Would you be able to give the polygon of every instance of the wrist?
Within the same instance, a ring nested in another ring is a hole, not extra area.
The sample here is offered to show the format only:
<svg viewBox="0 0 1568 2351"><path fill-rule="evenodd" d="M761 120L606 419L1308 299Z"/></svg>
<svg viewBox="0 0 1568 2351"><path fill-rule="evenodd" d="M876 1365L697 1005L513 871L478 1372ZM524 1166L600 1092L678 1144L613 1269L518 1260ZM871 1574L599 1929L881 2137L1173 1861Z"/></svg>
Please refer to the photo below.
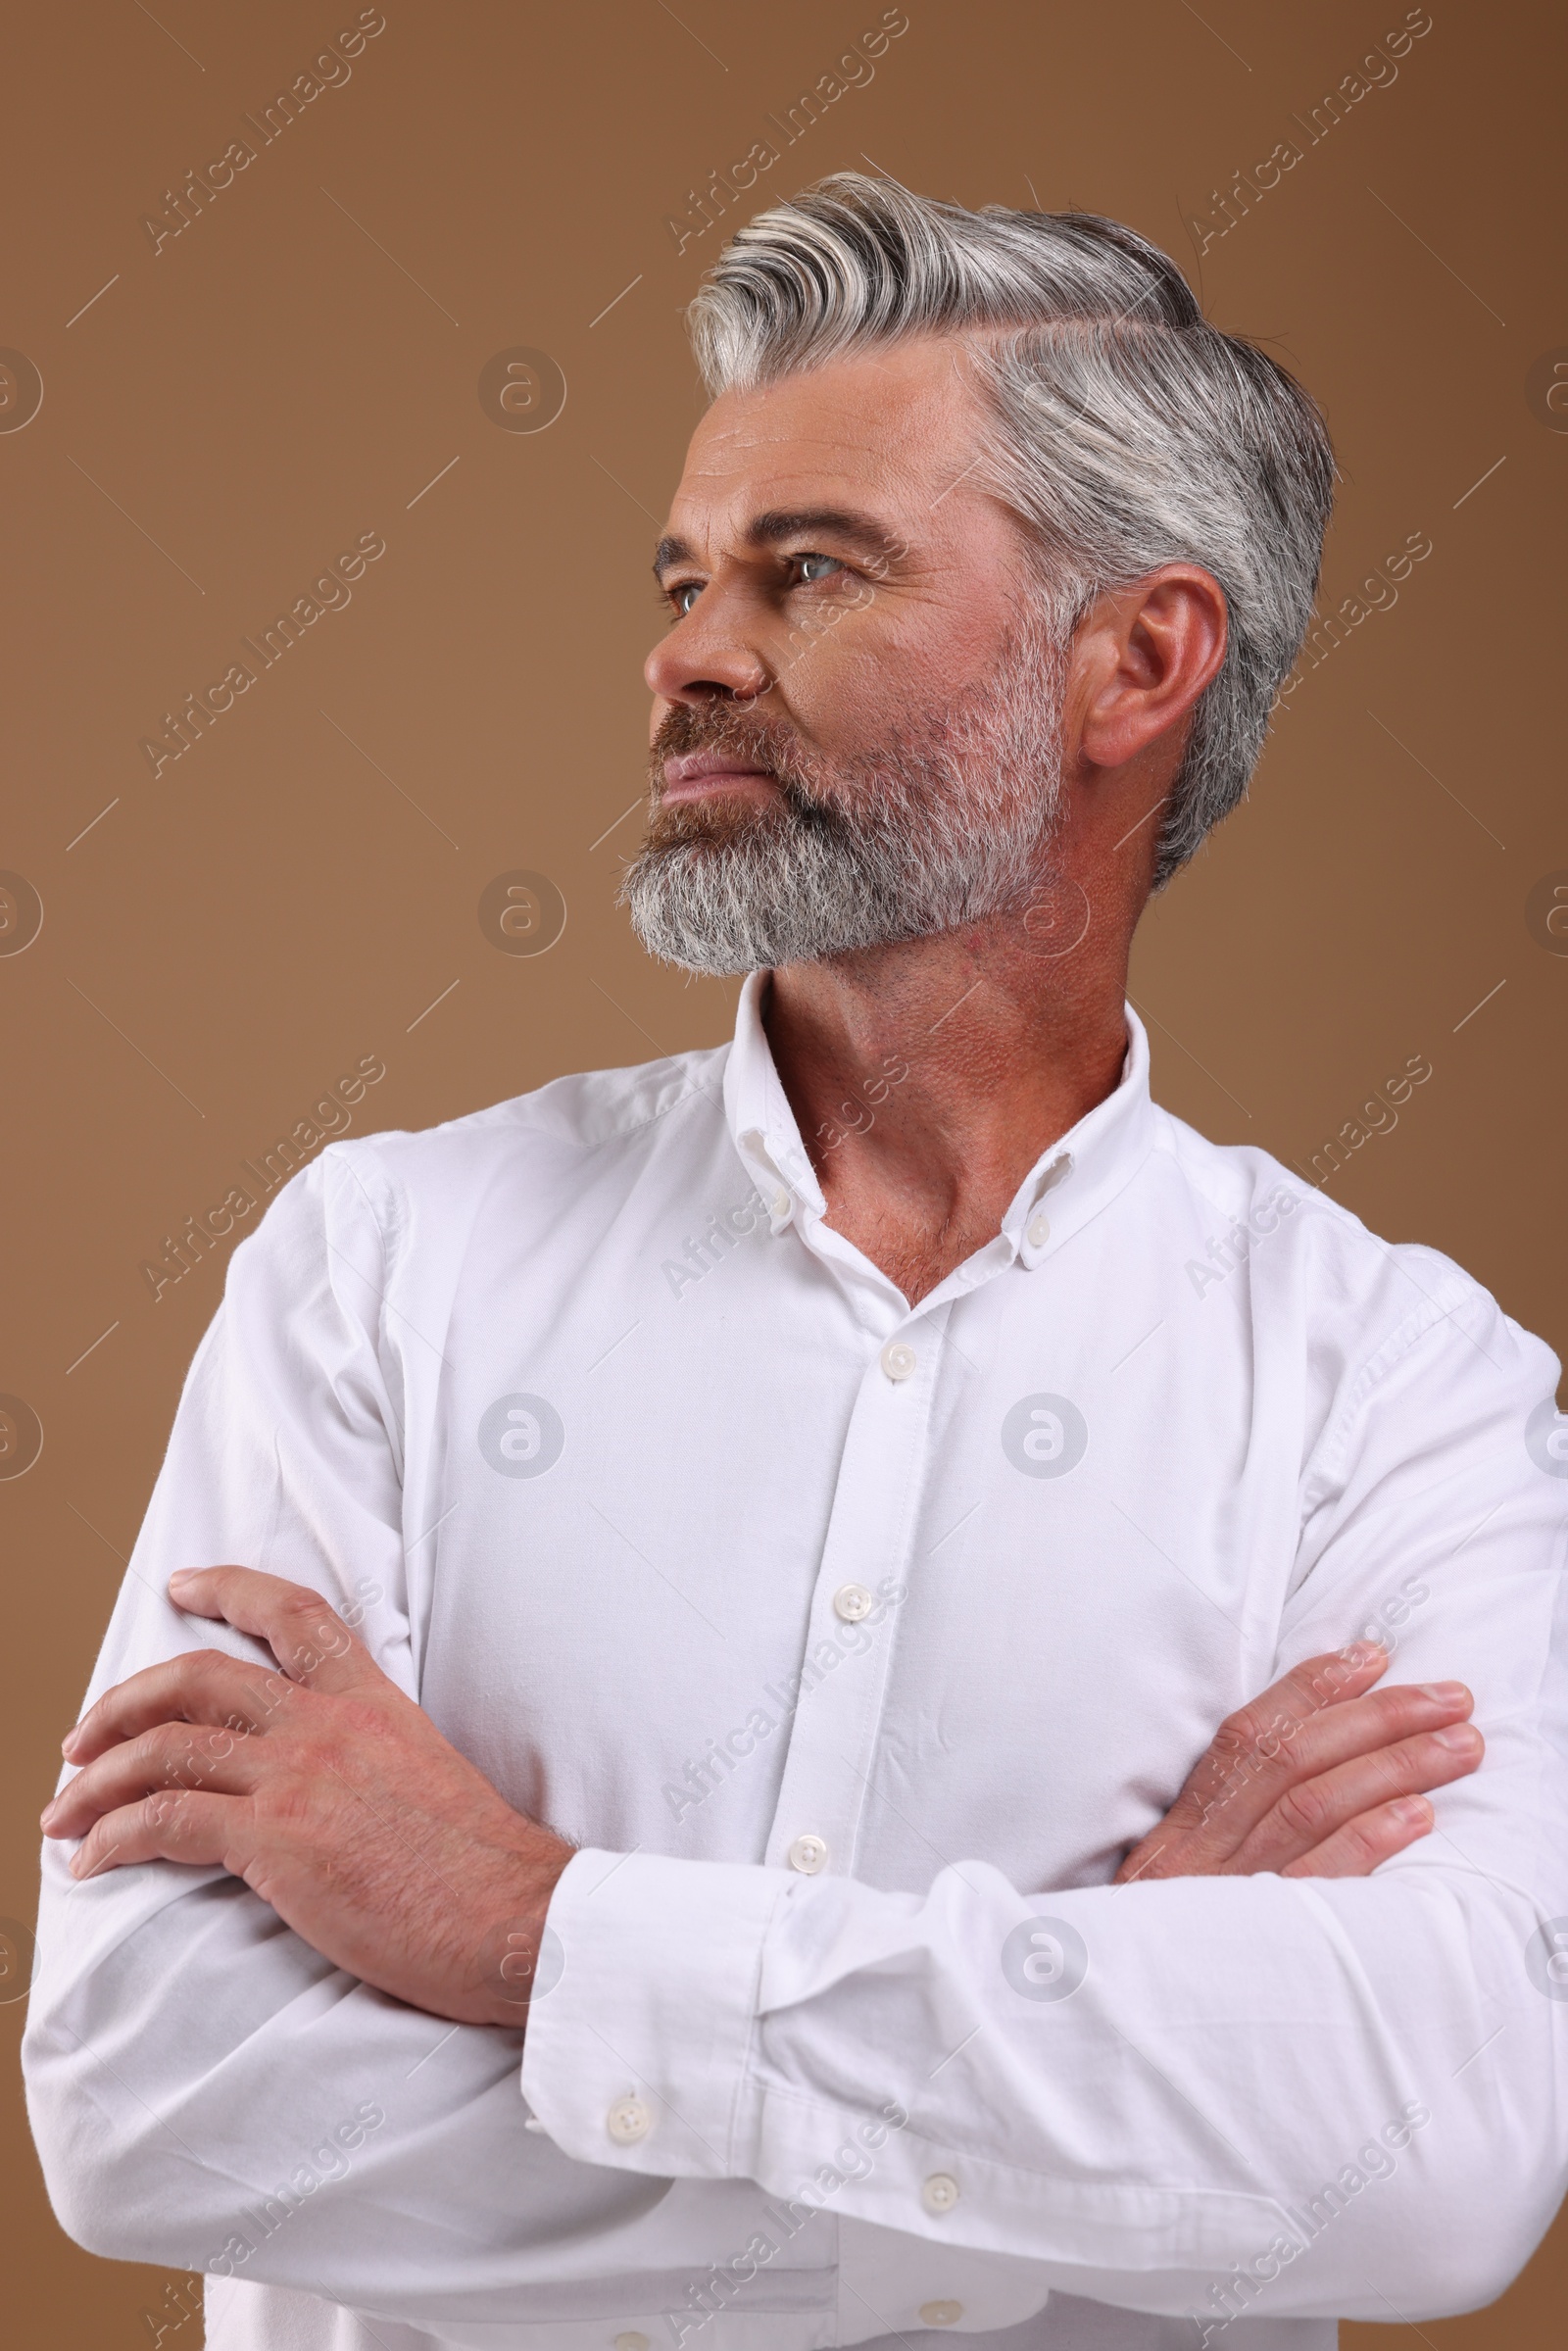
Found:
<svg viewBox="0 0 1568 2351"><path fill-rule="evenodd" d="M474 2020L518 2031L525 2029L530 2003L550 1989L560 1969L552 1967L552 1953L546 1937L547 1915L555 1887L577 1848L550 1833L528 1823L504 1890L482 1943L479 2005L483 2013Z"/></svg>

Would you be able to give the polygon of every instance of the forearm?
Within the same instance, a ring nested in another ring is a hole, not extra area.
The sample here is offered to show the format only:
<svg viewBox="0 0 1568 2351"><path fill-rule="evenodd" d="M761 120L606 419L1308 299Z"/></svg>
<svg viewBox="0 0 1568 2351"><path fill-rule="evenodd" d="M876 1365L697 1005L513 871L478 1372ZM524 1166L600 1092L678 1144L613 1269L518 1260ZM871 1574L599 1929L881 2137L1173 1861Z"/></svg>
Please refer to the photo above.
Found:
<svg viewBox="0 0 1568 2351"><path fill-rule="evenodd" d="M1551 2011L1520 1965L1537 1914L1529 1899L1460 1870L1406 1866L1361 1884L1215 1878L1021 1897L985 1864L944 1871L926 1897L885 1894L849 1881L582 1853L564 1877L550 1915L567 1961L560 1989L537 2015L524 2057L523 2088L552 2135L580 2160L693 2178L750 2176L786 2198L830 2166L840 2217L1050 2264L1063 2289L1096 2292L1095 2276L1127 2280L1109 2298L1135 2302L1142 2274L1159 2309L1185 2312L1195 2286L1287 2239L1297 2248L1269 2280L1269 2314L1390 2316L1381 2294L1430 2313L1487 2299L1525 2258L1563 2190L1564 2151L1551 2064ZM1066 1975L1032 1985L1019 1973L1019 1927L1039 1915L1066 1925ZM617 2145L606 2118L634 2082L651 2122L639 2141ZM1330 2227L1312 2228L1311 2201L1352 2168L1372 2189L1340 2186Z"/></svg>
<svg viewBox="0 0 1568 2351"><path fill-rule="evenodd" d="M561 2275L564 2244L616 2234L658 2200L647 2181L575 2166L528 2123L518 2084L518 2033L448 2024L369 1989L321 1960L237 1881L203 1872L174 1900L149 1898L150 1869L74 1886L55 1850L47 1853L40 1935L43 1959L24 2049L29 2107L52 2199L67 2231L96 2253L296 2287L416 2324L506 2316L521 2287Z"/></svg>

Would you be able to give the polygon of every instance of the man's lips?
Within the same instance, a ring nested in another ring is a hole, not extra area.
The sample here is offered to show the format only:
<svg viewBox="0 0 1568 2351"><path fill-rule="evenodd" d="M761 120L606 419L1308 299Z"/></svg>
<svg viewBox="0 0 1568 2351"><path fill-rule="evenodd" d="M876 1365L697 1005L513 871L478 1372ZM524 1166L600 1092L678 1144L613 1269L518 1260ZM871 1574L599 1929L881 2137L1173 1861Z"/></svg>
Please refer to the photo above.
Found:
<svg viewBox="0 0 1568 2351"><path fill-rule="evenodd" d="M735 754L710 751L667 758L663 763L663 787L661 800L667 806L722 793L766 794L775 788L776 780L769 769Z"/></svg>

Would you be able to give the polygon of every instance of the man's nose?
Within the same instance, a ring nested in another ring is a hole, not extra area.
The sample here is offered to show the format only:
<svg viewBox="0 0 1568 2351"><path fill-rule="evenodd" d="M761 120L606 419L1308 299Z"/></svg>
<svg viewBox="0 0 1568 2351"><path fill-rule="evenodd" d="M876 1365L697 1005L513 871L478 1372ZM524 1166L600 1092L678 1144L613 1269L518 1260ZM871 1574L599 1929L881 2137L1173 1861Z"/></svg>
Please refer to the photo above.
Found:
<svg viewBox="0 0 1568 2351"><path fill-rule="evenodd" d="M705 704L716 699L750 700L760 694L770 682L770 673L744 625L741 600L710 583L701 592L690 612L683 615L650 653L643 672L651 693L668 703Z"/></svg>

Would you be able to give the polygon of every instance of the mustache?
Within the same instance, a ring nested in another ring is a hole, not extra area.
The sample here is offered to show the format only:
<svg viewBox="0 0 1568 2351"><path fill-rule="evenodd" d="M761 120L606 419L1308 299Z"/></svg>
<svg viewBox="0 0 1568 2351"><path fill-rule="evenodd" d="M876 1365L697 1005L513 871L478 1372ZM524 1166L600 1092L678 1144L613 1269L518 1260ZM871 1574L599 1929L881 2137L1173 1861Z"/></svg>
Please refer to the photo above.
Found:
<svg viewBox="0 0 1568 2351"><path fill-rule="evenodd" d="M669 759L711 752L733 757L746 765L761 767L775 779L786 802L797 809L821 807L823 799L792 733L734 710L677 706L664 715L650 750L649 772L655 804L663 796L663 762Z"/></svg>

